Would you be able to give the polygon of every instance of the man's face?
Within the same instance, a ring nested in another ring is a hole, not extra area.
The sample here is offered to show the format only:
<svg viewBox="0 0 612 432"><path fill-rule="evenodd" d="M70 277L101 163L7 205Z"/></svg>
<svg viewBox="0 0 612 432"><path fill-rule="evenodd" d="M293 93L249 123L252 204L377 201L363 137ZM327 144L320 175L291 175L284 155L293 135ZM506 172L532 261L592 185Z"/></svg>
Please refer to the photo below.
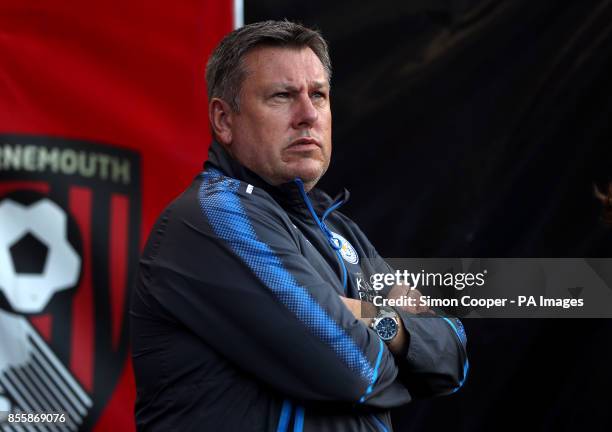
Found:
<svg viewBox="0 0 612 432"><path fill-rule="evenodd" d="M246 72L239 98L239 113L231 113L231 138L229 149L234 158L272 184L280 184L300 177L310 190L328 168L331 155L331 115L328 79L322 64L311 48L295 48L259 47L248 53L243 60Z"/></svg>

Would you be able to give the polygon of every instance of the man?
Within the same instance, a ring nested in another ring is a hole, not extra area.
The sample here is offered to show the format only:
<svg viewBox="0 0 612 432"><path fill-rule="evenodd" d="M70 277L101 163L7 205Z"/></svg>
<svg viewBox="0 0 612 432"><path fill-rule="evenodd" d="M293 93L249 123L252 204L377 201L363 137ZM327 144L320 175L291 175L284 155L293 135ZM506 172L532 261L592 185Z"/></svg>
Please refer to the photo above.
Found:
<svg viewBox="0 0 612 432"><path fill-rule="evenodd" d="M358 227L336 209L349 198L347 191L334 201L314 187L328 167L331 155L330 64L326 43L318 33L295 23L270 21L248 25L231 33L218 45L207 66L210 123L214 138L204 170L190 187L164 211L152 231L142 257L138 282L132 303L133 360L137 384L136 418L139 430L221 431L391 431L389 409L409 402L413 397L452 393L461 385L467 371L464 335L460 321L437 317L422 318L406 310L385 309L373 312L376 319L361 317L368 304L359 300L361 283L374 273L391 271Z"/></svg>

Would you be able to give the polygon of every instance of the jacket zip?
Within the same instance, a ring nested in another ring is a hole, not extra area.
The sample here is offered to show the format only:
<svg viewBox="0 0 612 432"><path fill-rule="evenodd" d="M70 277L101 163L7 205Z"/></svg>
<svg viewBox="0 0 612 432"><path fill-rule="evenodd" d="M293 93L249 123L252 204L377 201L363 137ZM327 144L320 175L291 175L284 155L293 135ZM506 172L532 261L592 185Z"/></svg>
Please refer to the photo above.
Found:
<svg viewBox="0 0 612 432"><path fill-rule="evenodd" d="M335 252L342 269L342 280L345 294L347 290L347 270L340 252L342 245L341 240L334 237L325 223L325 219L335 210L343 204L344 200L340 199L331 205L324 213L320 221L317 215L304 188L303 182L300 178L296 178L295 182L298 186L301 196L309 211L313 219L319 228L327 238L330 245ZM296 419L294 425L294 432L302 432L303 428L303 408L299 406L296 412ZM384 423L375 415L371 415L377 428L381 432L390 432ZM301 421L298 420L301 413Z"/></svg>
<svg viewBox="0 0 612 432"><path fill-rule="evenodd" d="M324 221L329 214L343 204L344 200L338 200L324 212L323 220L319 219L304 188L303 182L299 177L294 180L297 185L302 198L308 209L313 219L319 228L327 238L329 244L334 251L342 269L342 281L345 295L347 291L347 270L340 252L342 245L341 241L333 236L331 232L324 222Z"/></svg>

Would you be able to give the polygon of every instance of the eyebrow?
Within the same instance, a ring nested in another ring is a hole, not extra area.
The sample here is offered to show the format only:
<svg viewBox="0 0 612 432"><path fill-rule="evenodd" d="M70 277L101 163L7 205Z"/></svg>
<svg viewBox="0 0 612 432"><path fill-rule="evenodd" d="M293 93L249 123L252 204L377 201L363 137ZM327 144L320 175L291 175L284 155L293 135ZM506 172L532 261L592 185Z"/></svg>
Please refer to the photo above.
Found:
<svg viewBox="0 0 612 432"><path fill-rule="evenodd" d="M275 83L270 86L273 89L283 89L290 92L297 92L298 88L291 84L287 83L279 82L280 83ZM315 81L312 86L313 88L318 90L322 88L329 87L328 83L325 81Z"/></svg>

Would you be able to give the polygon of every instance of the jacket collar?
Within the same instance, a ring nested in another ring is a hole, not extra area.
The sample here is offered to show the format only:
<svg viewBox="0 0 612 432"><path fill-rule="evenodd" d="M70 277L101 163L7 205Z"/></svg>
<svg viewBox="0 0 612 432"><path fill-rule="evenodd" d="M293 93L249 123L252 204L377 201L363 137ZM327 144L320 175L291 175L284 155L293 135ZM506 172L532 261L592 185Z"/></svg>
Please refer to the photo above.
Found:
<svg viewBox="0 0 612 432"><path fill-rule="evenodd" d="M269 193L286 211L290 209L306 215L310 213L300 193L299 187L296 182L292 181L279 185L271 185L255 173L242 165L230 156L220 143L215 140L213 140L209 148L208 159L204 165L205 169L212 166L222 171L225 175L253 185L262 189ZM316 212L319 216L335 202L324 192L318 188L314 188L307 194ZM348 200L349 194L345 188L342 194L344 203Z"/></svg>

